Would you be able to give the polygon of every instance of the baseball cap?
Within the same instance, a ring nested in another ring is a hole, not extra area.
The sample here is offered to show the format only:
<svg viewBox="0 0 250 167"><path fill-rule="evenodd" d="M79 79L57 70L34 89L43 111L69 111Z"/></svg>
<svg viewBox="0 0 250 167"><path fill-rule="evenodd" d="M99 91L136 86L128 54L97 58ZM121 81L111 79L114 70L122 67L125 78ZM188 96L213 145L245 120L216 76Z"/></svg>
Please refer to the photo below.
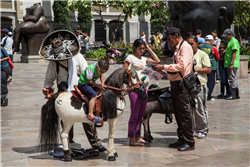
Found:
<svg viewBox="0 0 250 167"><path fill-rule="evenodd" d="M6 34L10 33L9 32L9 30L5 28L4 27L3 32Z"/></svg>
<svg viewBox="0 0 250 167"><path fill-rule="evenodd" d="M9 32L8 35L12 36L12 32Z"/></svg>
<svg viewBox="0 0 250 167"><path fill-rule="evenodd" d="M214 40L213 36L211 35L207 35L205 38L205 40Z"/></svg>
<svg viewBox="0 0 250 167"><path fill-rule="evenodd" d="M232 30L230 29L226 29L223 34L222 36L224 39L227 35L232 34L233 34Z"/></svg>
<svg viewBox="0 0 250 167"><path fill-rule="evenodd" d="M167 36L170 34L176 33L181 34L181 33L180 29L179 29L175 27L171 27L169 28L168 28L165 34Z"/></svg>

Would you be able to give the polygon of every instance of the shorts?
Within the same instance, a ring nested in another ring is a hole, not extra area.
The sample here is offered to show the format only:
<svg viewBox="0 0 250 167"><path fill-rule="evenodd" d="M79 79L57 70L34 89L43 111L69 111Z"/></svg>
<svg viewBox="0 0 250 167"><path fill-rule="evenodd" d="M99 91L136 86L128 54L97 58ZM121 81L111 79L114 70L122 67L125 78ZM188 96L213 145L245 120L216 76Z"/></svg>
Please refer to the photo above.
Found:
<svg viewBox="0 0 250 167"><path fill-rule="evenodd" d="M78 87L81 91L83 93L91 99L96 96L97 96L97 94L94 90L92 85L86 84L78 83Z"/></svg>

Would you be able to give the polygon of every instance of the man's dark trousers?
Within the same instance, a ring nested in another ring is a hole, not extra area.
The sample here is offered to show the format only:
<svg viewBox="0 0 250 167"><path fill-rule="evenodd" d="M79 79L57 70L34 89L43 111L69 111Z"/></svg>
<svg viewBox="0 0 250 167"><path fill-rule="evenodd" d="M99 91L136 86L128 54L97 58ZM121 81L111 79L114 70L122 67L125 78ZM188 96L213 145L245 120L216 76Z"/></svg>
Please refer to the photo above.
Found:
<svg viewBox="0 0 250 167"><path fill-rule="evenodd" d="M195 142L193 136L192 124L190 107L189 96L186 89L183 84L179 84L179 81L173 82L171 80L171 94L174 113L176 120L178 128L177 129L178 139L179 137L178 141L183 144L185 143L189 145L190 146L194 146L195 144Z"/></svg>
<svg viewBox="0 0 250 167"><path fill-rule="evenodd" d="M211 73L207 74L207 79L208 79L207 83L208 91L208 95L207 99L209 100L213 97L211 97L215 84L215 75L216 71L211 71Z"/></svg>

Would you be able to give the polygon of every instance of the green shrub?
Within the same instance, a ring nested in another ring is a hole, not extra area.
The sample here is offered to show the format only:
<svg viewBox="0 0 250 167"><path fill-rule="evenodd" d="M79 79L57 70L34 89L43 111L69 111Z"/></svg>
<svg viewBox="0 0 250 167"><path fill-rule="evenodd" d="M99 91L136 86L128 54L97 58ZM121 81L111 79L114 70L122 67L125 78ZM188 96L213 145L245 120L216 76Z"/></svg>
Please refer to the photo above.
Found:
<svg viewBox="0 0 250 167"><path fill-rule="evenodd" d="M79 29L82 30L83 33L88 33L89 37L90 36L90 32L92 27L92 22L91 5L91 1L87 2L84 2L88 4L86 7L83 5L84 3L79 1L78 4L79 2L78 15L78 21Z"/></svg>
<svg viewBox="0 0 250 167"><path fill-rule="evenodd" d="M67 1L60 1L56 0L58 1L54 1L53 7L54 17L54 28L52 29L57 30L62 29L67 30L71 30L70 24L69 13L69 12L67 8Z"/></svg>
<svg viewBox="0 0 250 167"><path fill-rule="evenodd" d="M106 54L106 50L103 48L99 48L95 50L90 50L85 53L85 57L88 58L94 58L92 59L96 58L99 59L104 58Z"/></svg>

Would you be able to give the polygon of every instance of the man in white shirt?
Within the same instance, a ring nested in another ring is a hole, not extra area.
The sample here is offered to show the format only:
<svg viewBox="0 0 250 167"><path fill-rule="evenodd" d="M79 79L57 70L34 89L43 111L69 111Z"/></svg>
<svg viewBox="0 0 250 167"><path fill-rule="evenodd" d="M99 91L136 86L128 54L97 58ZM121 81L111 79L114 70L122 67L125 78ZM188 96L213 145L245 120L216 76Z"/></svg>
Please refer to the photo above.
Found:
<svg viewBox="0 0 250 167"><path fill-rule="evenodd" d="M78 52L74 55L73 53L72 58L70 58L65 60L51 61L49 62L45 76L44 87L42 90L43 94L47 96L49 92L48 88L52 88L54 84L55 80L57 82L58 92L65 91L69 91L74 90L73 85L77 85L80 74L84 71L87 66L87 61L86 61L81 53L79 53L79 45L74 45L77 46L77 47ZM96 131L95 137L93 137L94 131L94 125L90 123L82 123L86 134L91 146L101 152L106 151L105 147L101 145L101 141L98 137ZM72 127L69 133L69 141L70 143L74 143L73 138L73 127ZM50 39L52 35L56 36L52 33L46 37L44 38ZM44 57L44 55L40 53L44 50L42 49L41 48L39 52L40 56ZM61 35L62 33L62 38L65 33L62 29ZM78 40L74 34L75 39L73 40ZM60 36L60 32L56 32L59 34ZM66 32L67 33L69 33L69 31ZM43 40L46 41L46 39ZM40 47L43 48L43 46ZM74 33L70 34L71 35Z"/></svg>

